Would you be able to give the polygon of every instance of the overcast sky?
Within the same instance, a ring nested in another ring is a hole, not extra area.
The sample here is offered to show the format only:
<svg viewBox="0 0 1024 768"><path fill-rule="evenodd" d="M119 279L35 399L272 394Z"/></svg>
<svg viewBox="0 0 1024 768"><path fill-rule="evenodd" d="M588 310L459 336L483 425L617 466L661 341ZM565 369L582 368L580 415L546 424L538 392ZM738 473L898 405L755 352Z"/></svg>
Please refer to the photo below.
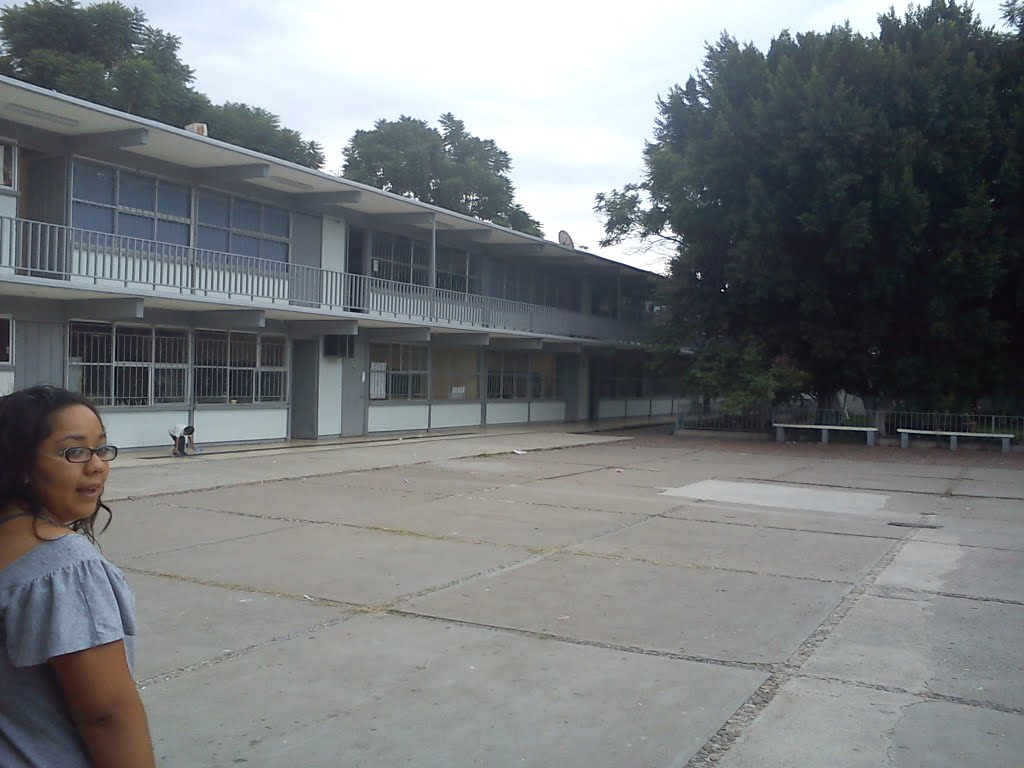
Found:
<svg viewBox="0 0 1024 768"><path fill-rule="evenodd" d="M639 267L659 269L659 256L626 247L600 250L601 223L592 210L595 194L640 179L643 142L651 136L658 96L696 72L703 59L705 41L715 41L723 31L764 50L780 31L823 31L848 20L859 32L877 33L876 15L888 7L883 0L716 0L627 0L613 3L522 0L502 3L447 1L342 2L338 0L176 0L126 0L146 12L150 24L182 38L182 59L196 70L196 87L215 101L241 101L280 114L283 124L322 144L328 159L325 171L340 172L343 148L357 129L371 129L376 119L408 115L435 123L439 115L450 110L477 136L494 139L513 159L512 177L519 201L542 225L549 240L565 229L580 246ZM985 25L1001 25L997 0L979 0L973 5Z"/></svg>

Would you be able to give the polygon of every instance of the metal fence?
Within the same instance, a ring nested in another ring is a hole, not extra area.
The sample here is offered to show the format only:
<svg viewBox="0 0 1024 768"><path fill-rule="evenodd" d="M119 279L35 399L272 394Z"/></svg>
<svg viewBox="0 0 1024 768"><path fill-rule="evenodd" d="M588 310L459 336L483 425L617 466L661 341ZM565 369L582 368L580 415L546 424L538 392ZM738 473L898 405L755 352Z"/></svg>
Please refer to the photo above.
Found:
<svg viewBox="0 0 1024 768"><path fill-rule="evenodd" d="M852 412L844 409L825 409L802 407L787 407L754 409L740 414L725 414L714 400L707 404L695 400L687 411L677 413L676 429L709 430L757 433L771 433L773 423L811 425L876 427L882 437L898 437L898 429L985 434L1011 434L1018 443L1024 442L1024 416L958 413L894 411L877 410Z"/></svg>

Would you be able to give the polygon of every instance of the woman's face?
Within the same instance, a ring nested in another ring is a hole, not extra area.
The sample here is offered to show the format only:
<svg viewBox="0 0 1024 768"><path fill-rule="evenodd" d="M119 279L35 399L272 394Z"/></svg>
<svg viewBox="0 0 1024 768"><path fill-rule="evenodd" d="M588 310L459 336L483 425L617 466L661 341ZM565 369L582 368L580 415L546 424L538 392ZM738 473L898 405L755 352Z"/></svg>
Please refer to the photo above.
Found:
<svg viewBox="0 0 1024 768"><path fill-rule="evenodd" d="M34 470L30 479L32 488L47 512L57 522L69 524L95 514L109 471L109 465L94 455L85 463L70 463L59 453L64 449L74 447L97 448L106 444L106 436L99 418L92 410L83 405L71 405L56 412L50 417L51 434L38 446Z"/></svg>

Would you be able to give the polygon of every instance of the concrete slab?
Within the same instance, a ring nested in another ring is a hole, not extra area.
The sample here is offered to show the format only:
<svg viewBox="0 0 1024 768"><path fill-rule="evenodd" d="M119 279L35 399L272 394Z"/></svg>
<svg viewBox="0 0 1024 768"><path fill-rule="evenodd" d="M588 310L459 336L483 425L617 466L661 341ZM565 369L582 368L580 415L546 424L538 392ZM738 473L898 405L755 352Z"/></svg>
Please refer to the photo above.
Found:
<svg viewBox="0 0 1024 768"><path fill-rule="evenodd" d="M852 514L876 513L884 509L889 497L882 494L841 491L759 482L735 482L715 480L707 480L663 491L663 495L678 498L713 501L758 506Z"/></svg>
<svg viewBox="0 0 1024 768"><path fill-rule="evenodd" d="M246 483L414 464L496 454L511 454L513 450L544 450L563 447L621 443L629 438L539 431L511 434L482 434L454 437L437 437L405 441L398 440L377 444L356 443L318 447L286 448L239 454L204 454L183 459L156 459L146 463L134 462L129 466L113 466L106 496L110 500L236 485Z"/></svg>
<svg viewBox="0 0 1024 768"><path fill-rule="evenodd" d="M624 467L590 467L584 472L558 479L568 484L590 488L598 487L611 490L636 487L659 492L667 488L707 479L710 475L708 467L696 467L683 472L674 472L654 471L635 466Z"/></svg>
<svg viewBox="0 0 1024 768"><path fill-rule="evenodd" d="M128 571L126 575L136 596L139 630L137 678L141 680L168 674L187 667L221 658L227 654L284 637L346 614L338 608L318 606L309 602L202 585Z"/></svg>
<svg viewBox="0 0 1024 768"><path fill-rule="evenodd" d="M1018 467L1010 468L1002 468L982 466L969 466L964 469L963 474L967 480L983 481L1018 483L1024 482L1020 476L1020 470Z"/></svg>
<svg viewBox="0 0 1024 768"><path fill-rule="evenodd" d="M497 476L481 477L478 473L441 470L433 464L417 465L394 469L386 469L322 476L307 479L305 482L324 486L375 489L395 491L410 491L437 496L448 496L491 488L502 484L504 479Z"/></svg>
<svg viewBox="0 0 1024 768"><path fill-rule="evenodd" d="M538 548L564 546L602 534L643 519L637 515L499 501L484 505L474 498L450 497L409 509L399 508L378 511L362 520L349 516L349 522L407 530L447 538L488 542Z"/></svg>
<svg viewBox="0 0 1024 768"><path fill-rule="evenodd" d="M1024 551L1024 527L1018 523L996 520L970 520L942 515L937 515L928 522L942 527L934 530L922 529L914 533L914 540L941 544L947 544ZM1024 509L1020 517L1024 521Z"/></svg>
<svg viewBox="0 0 1024 768"><path fill-rule="evenodd" d="M574 463L583 463L598 466L622 466L628 464L647 463L667 458L672 458L677 455L672 447L661 447L643 446L634 441L619 444L609 443L547 452L547 455L535 454L533 459L549 459Z"/></svg>
<svg viewBox="0 0 1024 768"><path fill-rule="evenodd" d="M318 768L414 765L426 768L476 765L580 768L607 765L647 768L683 764L764 678L761 673L533 639L472 628L386 616L363 616L193 673L187 678L160 683L143 691L161 765L185 765L202 768L240 764ZM261 692L257 701L243 707L256 687Z"/></svg>
<svg viewBox="0 0 1024 768"><path fill-rule="evenodd" d="M843 514L826 514L815 512L704 502L695 502L669 511L667 517L741 525L773 527L791 530L815 531L858 536L868 536L891 539L899 538L905 534L905 529L888 526L887 522L892 520L917 521L920 515L881 514L872 517Z"/></svg>
<svg viewBox="0 0 1024 768"><path fill-rule="evenodd" d="M324 522L343 522L372 520L375 513L399 508L410 509L437 500L440 495L407 490L396 491L341 486L297 480L273 482L185 494L176 497L177 503L194 508L235 512L248 515L281 517Z"/></svg>
<svg viewBox="0 0 1024 768"><path fill-rule="evenodd" d="M1020 502L995 499L964 497L951 497L942 500L935 506L940 510L940 514L971 520L984 520L1008 522L1019 525L1024 518L1024 506Z"/></svg>
<svg viewBox="0 0 1024 768"><path fill-rule="evenodd" d="M923 700L910 696L809 679L791 680L719 763L722 768L926 768L958 768L964 766L1015 768L1024 752L1024 718L986 710Z"/></svg>
<svg viewBox="0 0 1024 768"><path fill-rule="evenodd" d="M889 471L863 472L859 466L852 472L845 468L839 469L831 465L798 470L788 473L780 479L788 483L805 483L813 485L860 490L875 490L905 493L920 493L943 494L956 482L944 477L913 477Z"/></svg>
<svg viewBox="0 0 1024 768"><path fill-rule="evenodd" d="M441 472L465 473L486 481L494 480L499 484L505 483L526 482L565 475L581 471L586 471L586 467L541 461L530 461L527 456L511 456L466 458L447 461L431 462L430 467Z"/></svg>
<svg viewBox="0 0 1024 768"><path fill-rule="evenodd" d="M131 565L143 569L213 582L247 586L255 591L279 592L361 604L374 604L447 583L521 559L529 554L524 550L508 546L482 545L430 539L415 535L391 534L355 528L313 524L258 536L134 559Z"/></svg>
<svg viewBox="0 0 1024 768"><path fill-rule="evenodd" d="M738 527L726 530L719 524L677 519L656 518L588 542L578 547L579 551L618 555L649 560L747 570L768 574L841 581L855 583L894 545L891 540L865 537L841 537L828 534L749 527Z"/></svg>
<svg viewBox="0 0 1024 768"><path fill-rule="evenodd" d="M1020 601L1024 598L1024 572L1021 568L1021 556L1018 552L991 550L914 541L906 545L891 565L882 572L877 580L877 585L900 588Z"/></svg>
<svg viewBox="0 0 1024 768"><path fill-rule="evenodd" d="M120 501L112 505L113 518L109 528L97 537L106 557L117 562L141 555L174 550L204 544L241 538L294 527L294 523L272 520L263 520L188 508L168 503L146 501L136 502Z"/></svg>
<svg viewBox="0 0 1024 768"><path fill-rule="evenodd" d="M485 504L503 501L512 501L564 507L642 514L662 514L681 505L681 500L661 495L659 489L649 489L632 486L612 487L589 487L580 483L570 483L559 480L545 480L523 485L515 485L471 495Z"/></svg>
<svg viewBox="0 0 1024 768"><path fill-rule="evenodd" d="M748 662L779 662L787 658L800 642L817 627L848 589L845 585L706 569L667 566L578 555L560 555L401 604L403 609L417 613L584 640Z"/></svg>
<svg viewBox="0 0 1024 768"><path fill-rule="evenodd" d="M659 468L670 471L677 466L684 471L688 468L692 470L707 468L709 477L761 480L771 480L801 467L818 464L821 460L812 460L750 454L741 451L729 452L706 450L695 454L684 456L682 462L675 458L664 460L656 464L647 465L650 469Z"/></svg>
<svg viewBox="0 0 1024 768"><path fill-rule="evenodd" d="M990 480L965 480L956 486L952 492L953 496L969 496L1005 499L1024 500L1024 482L1019 481L1013 482L1002 482Z"/></svg>
<svg viewBox="0 0 1024 768"><path fill-rule="evenodd" d="M905 595L896 599L866 594L805 665L802 671L822 676L862 682L921 693L929 692L1014 708L1024 708L1024 673L1020 661L1020 639L1024 634L1024 607L936 596Z"/></svg>

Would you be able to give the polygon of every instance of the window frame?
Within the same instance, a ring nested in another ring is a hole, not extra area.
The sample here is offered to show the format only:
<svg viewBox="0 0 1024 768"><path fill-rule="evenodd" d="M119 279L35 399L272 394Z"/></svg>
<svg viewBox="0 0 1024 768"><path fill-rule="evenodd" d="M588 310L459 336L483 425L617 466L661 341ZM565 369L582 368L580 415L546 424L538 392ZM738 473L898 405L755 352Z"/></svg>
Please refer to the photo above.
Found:
<svg viewBox="0 0 1024 768"><path fill-rule="evenodd" d="M559 401L564 400L563 382L559 373L558 357L554 354L541 352L529 354L529 400L534 401ZM550 360L550 369L546 364L543 371L539 367L539 359ZM540 394L535 394L539 390Z"/></svg>
<svg viewBox="0 0 1024 768"><path fill-rule="evenodd" d="M0 190L18 191L19 186L19 146L17 142L6 138L0 138L0 184ZM10 153L10 164L8 167L8 149Z"/></svg>
<svg viewBox="0 0 1024 768"><path fill-rule="evenodd" d="M254 198L240 196L210 187L187 183L153 174L144 173L75 155L72 160L69 205L72 229L90 233L89 242L93 247L114 246L113 241L106 242L100 238L120 238L156 244L163 248L188 248L209 253L219 253L235 257L261 259L279 265L291 264L294 223L292 210ZM113 202L78 195L76 187L77 173L87 172L90 168L113 174ZM122 193L123 180L141 180L154 184L152 211L128 204ZM223 199L227 207L227 225L201 221L200 199L205 196ZM167 212L161 201L161 187L187 192L187 215ZM108 211L111 219L109 229L82 224L76 215L80 205ZM254 205L259 211L259 230L234 226L235 208ZM225 232L226 248L205 248L199 244L201 228ZM121 217L128 221L144 218L151 221L149 236L141 236L122 231ZM160 240L161 224L188 228L184 243L165 238ZM238 252L235 239L252 238L257 242L257 254ZM286 223L287 235L280 235L274 231L278 223Z"/></svg>
<svg viewBox="0 0 1024 768"><path fill-rule="evenodd" d="M280 334L200 328L195 330L194 341L192 403L197 406L225 404L230 405L250 405L273 403L285 405L289 402L288 351L288 336ZM263 361L265 344L281 344L281 365L271 365ZM214 341L222 346L222 362L204 362L208 352L203 342ZM275 394L264 393L265 373L282 382L275 388ZM219 384L219 393L211 394L209 390L200 395L200 388L206 380ZM253 344L252 358L241 352L240 344ZM248 394L239 385L248 378Z"/></svg>
<svg viewBox="0 0 1024 768"><path fill-rule="evenodd" d="M194 201L194 242L197 249L208 252L225 253L236 257L261 259L279 264L291 264L291 239L294 228L291 211L256 199L220 191L209 187L200 186L195 188ZM221 200L226 204L226 222L203 221L203 198ZM241 226L237 221L240 217L236 209L252 206L258 210L258 229ZM200 241L203 230L221 232L226 238L226 249L205 247ZM269 230L268 221L272 212L283 213L287 220L287 235L278 235ZM256 241L256 254L238 251L236 244L244 239ZM284 259L268 255L271 244L284 247Z"/></svg>
<svg viewBox="0 0 1024 768"><path fill-rule="evenodd" d="M431 354L429 346L425 344L393 343L376 343L369 346L369 398L371 402L389 402L387 401L430 403L430 374ZM423 367L413 367L417 357L421 358ZM398 367L390 367L397 355ZM418 379L420 383L419 387L413 385ZM387 359L374 359L383 357Z"/></svg>
<svg viewBox="0 0 1024 768"><path fill-rule="evenodd" d="M203 406L230 403L231 399L244 404L271 403L287 405L290 396L289 361L289 338L283 334L198 329L194 330L178 326L77 320L68 322L67 341L65 351L65 377L68 387L84 394L98 406L106 408ZM224 335L227 359L231 362L233 337L255 336L255 356L238 365L220 365L203 363L202 334ZM231 377L248 371L252 397L238 397L231 388ZM209 380L203 371L215 371L210 379L220 382L222 393L215 396L197 394L202 383ZM138 387L129 393L119 391L119 381L133 378L145 380L145 396L138 395ZM117 341L130 336L147 339L145 347L136 346L127 352ZM79 359L71 355L78 344L93 351L99 360ZM272 364L263 360L270 345L277 347ZM73 381L78 371L78 382Z"/></svg>
<svg viewBox="0 0 1024 768"><path fill-rule="evenodd" d="M82 158L74 157L72 164L72 177L70 187L71 228L114 237L150 242L171 247L191 247L193 240L193 223L195 192L194 186L131 170ZM76 188L77 173L86 171L89 167L113 173L113 203L78 196ZM152 210L131 205L122 198L123 181L128 179L145 181L153 184ZM174 214L161 210L161 186L188 191L188 217ZM92 207L109 211L111 216L111 231L87 227L75 219L78 205ZM149 237L121 232L120 220L122 216L149 220L151 227ZM161 223L187 226L187 237L184 243L158 239Z"/></svg>
<svg viewBox="0 0 1024 768"><path fill-rule="evenodd" d="M486 355L486 401L513 401L528 402L529 398L529 352L490 351ZM493 365L497 359L497 366Z"/></svg>
<svg viewBox="0 0 1024 768"><path fill-rule="evenodd" d="M430 287L430 247L428 243L403 235L380 231L374 231L372 237L369 273L371 277L400 284L426 287Z"/></svg>
<svg viewBox="0 0 1024 768"><path fill-rule="evenodd" d="M0 369L7 368L13 368L16 364L16 343L15 321L12 314L5 313L0 315L0 324L7 323L7 335L6 344L7 360L0 358ZM2 335L0 335L0 354L3 354L5 343Z"/></svg>
<svg viewBox="0 0 1024 768"><path fill-rule="evenodd" d="M430 359L430 399L434 402L478 402L482 400L480 383L481 349L469 347L446 347L431 350ZM464 353L472 354L475 365L471 368L453 366L455 356ZM447 392L447 396L437 396L438 388L443 381L443 387ZM464 390L459 397L455 390L460 387ZM473 388L476 392L475 396L471 395Z"/></svg>
<svg viewBox="0 0 1024 768"><path fill-rule="evenodd" d="M115 408L126 407L177 406L190 405L188 385L191 368L191 335L187 329L174 326L80 320L71 320L68 324L67 342L65 352L65 379L69 388L82 393L98 406ZM185 379L180 399L167 399L156 395L158 372L168 370L183 371ZM157 361L157 339L161 333L179 338L185 333L184 362ZM145 395L119 393L120 375L132 370L144 372ZM77 341L93 346L101 338L105 340L106 360L77 360L72 355ZM131 355L124 356L117 339L131 336L147 339L145 347L135 347L146 359L128 359ZM103 382L105 391L99 395L94 386L83 386L86 376L93 377L93 383ZM77 367L81 372L79 382L73 381L73 374ZM120 329L131 330L119 336ZM146 335L138 334L139 330L146 331Z"/></svg>

